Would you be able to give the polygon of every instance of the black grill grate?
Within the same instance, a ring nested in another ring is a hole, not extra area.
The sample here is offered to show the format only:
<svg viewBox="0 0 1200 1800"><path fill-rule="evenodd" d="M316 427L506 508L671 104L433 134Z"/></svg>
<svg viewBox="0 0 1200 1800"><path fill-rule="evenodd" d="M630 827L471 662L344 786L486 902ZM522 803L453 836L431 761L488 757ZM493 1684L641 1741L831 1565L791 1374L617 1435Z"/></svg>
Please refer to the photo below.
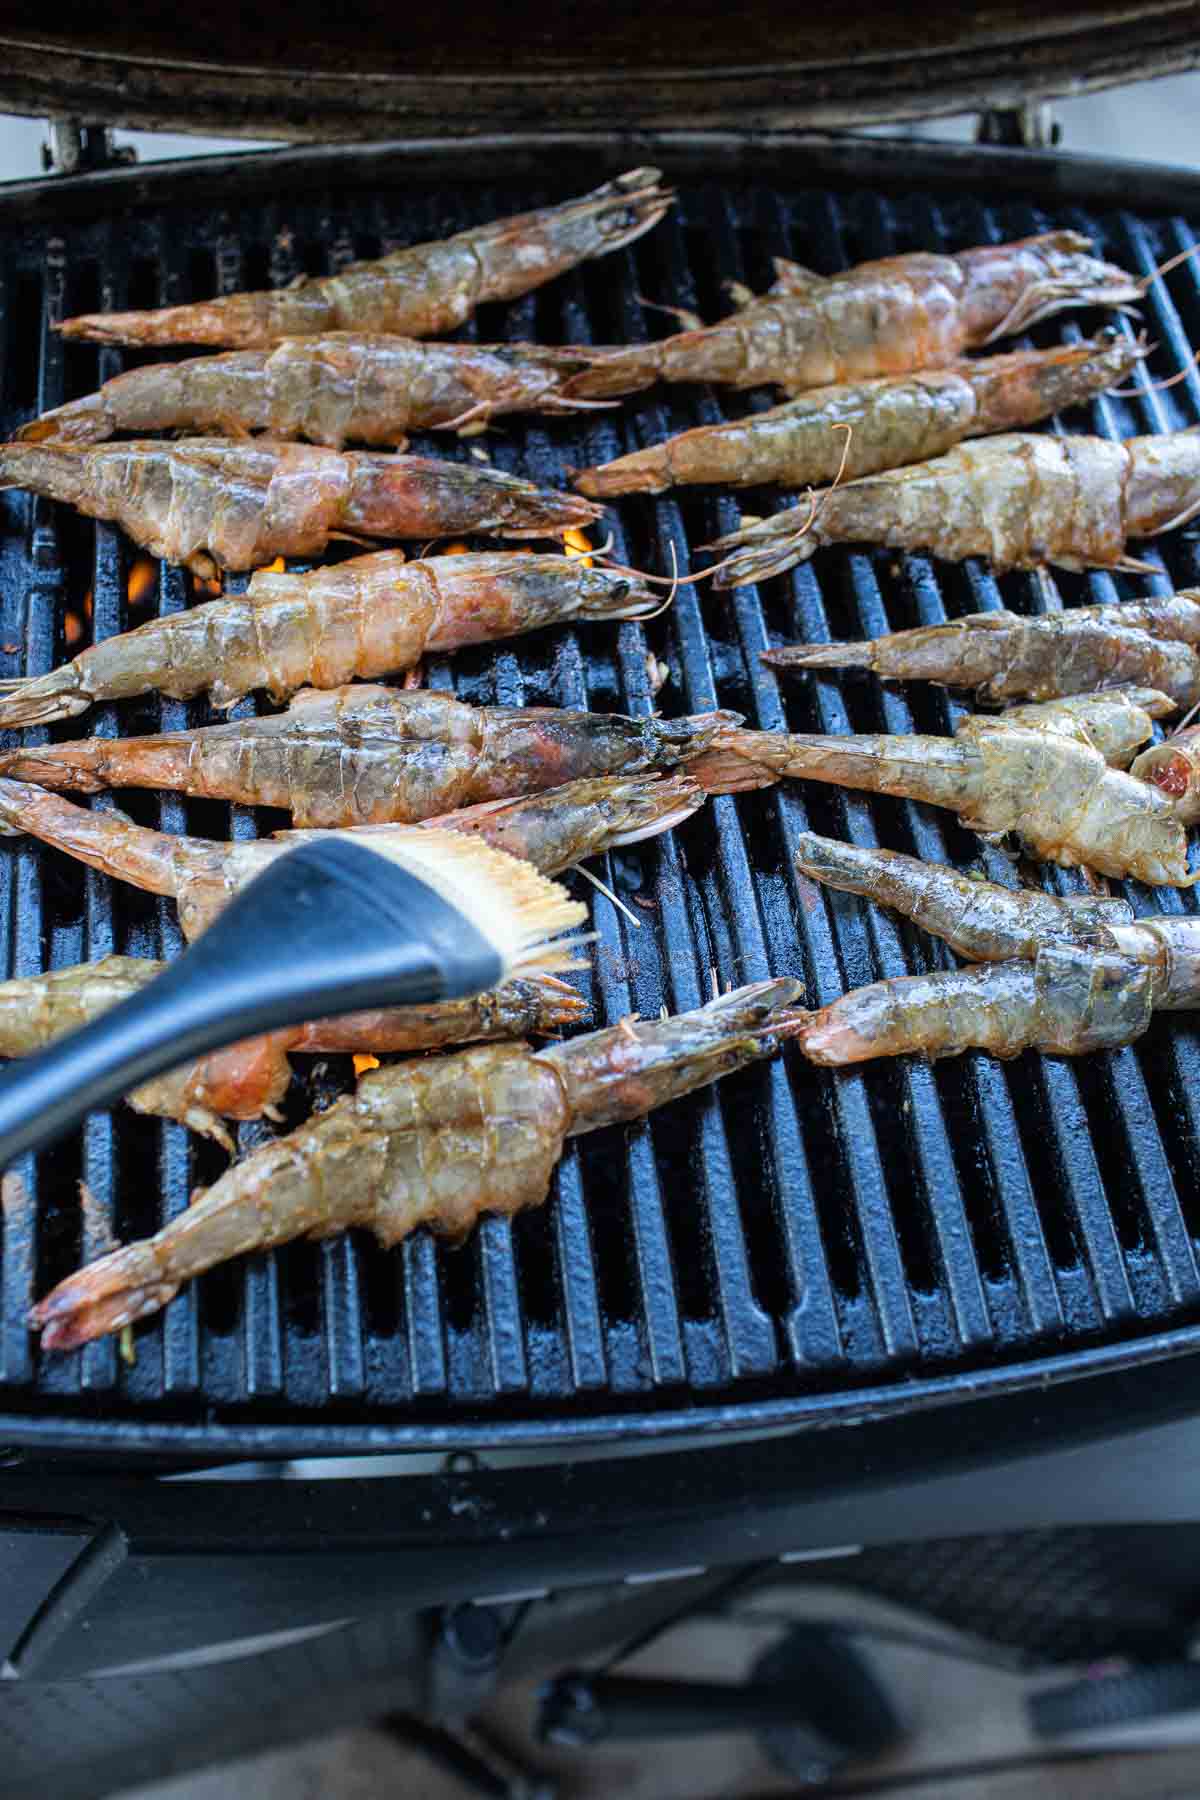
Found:
<svg viewBox="0 0 1200 1800"><path fill-rule="evenodd" d="M79 1177L120 1238L150 1230L220 1169L221 1156L177 1128L120 1111L21 1171L32 1203L5 1219L0 1322L0 1411L183 1427L288 1423L297 1443L310 1426L537 1431L557 1421L705 1416L714 1404L829 1400L869 1387L916 1399L916 1382L1096 1345L1196 1319L1200 1068L1196 1032L1186 1016L1160 1019L1137 1047L1075 1065L1029 1057L1005 1067L976 1055L933 1069L908 1061L837 1076L788 1060L749 1072L629 1130L581 1140L564 1157L550 1207L512 1223L489 1219L462 1252L445 1252L420 1235L389 1256L360 1236L253 1258L196 1283L138 1334L130 1367L107 1341L76 1357L40 1358L22 1323L32 1298L80 1258ZM595 894L594 1019L698 1005L711 985L795 972L820 1003L859 982L928 966L943 954L910 928L854 899L799 890L788 849L803 825L973 865L980 844L933 809L795 786L713 805L672 837L610 860L605 879L639 901L640 931ZM654 624L559 631L430 663L427 678L470 699L646 712L655 704L646 652L668 664L662 711L732 706L765 728L946 731L960 709L941 693L828 678L778 687L755 653L772 638L860 636L1003 604L1028 612L1050 603L1036 580L877 554L826 552L794 576L724 598L686 589ZM120 352L63 346L49 326L68 311L173 301L315 270L547 200L542 190L376 180L371 186L283 187L270 204L149 208L87 222L0 222L0 425L89 389L122 366ZM1097 235L1104 255L1142 272L1196 240L1186 220L984 204L969 194L688 187L676 214L632 250L592 265L505 309L484 309L472 330L481 338L621 341L672 328L638 296L719 314L728 278L763 286L778 253L824 270L907 248L956 247L1070 223ZM115 530L14 492L0 502L3 668L39 672L63 658L63 613L91 589L97 634L125 629L132 548ZM124 891L34 846L0 852L0 911L10 970L22 973L117 951L168 956L181 947L172 905ZM496 465L561 485L568 470L723 414L711 391L678 389L582 424L509 423L486 441ZM737 521L736 499L693 495L624 502L613 516L619 558L660 570ZM1156 373L1181 367L1200 338L1200 289L1190 265L1157 286L1147 310ZM1126 435L1200 418L1200 375L1145 401L1108 399L1067 426ZM165 829L253 835L253 813L136 794L121 799L137 818ZM204 707L146 703L91 714L91 728L111 734L204 722ZM1179 534L1150 549L1160 590L1198 579L1196 546ZM333 1059L292 1086L293 1117L346 1080L347 1064ZM1058 577L1066 603L1140 591L1124 577ZM155 594L163 613L189 603L189 578L164 567ZM1136 891L1141 909L1192 907L1191 897ZM1090 321L1069 319L1041 336L1075 335ZM744 495L747 510L768 510L778 499Z"/></svg>

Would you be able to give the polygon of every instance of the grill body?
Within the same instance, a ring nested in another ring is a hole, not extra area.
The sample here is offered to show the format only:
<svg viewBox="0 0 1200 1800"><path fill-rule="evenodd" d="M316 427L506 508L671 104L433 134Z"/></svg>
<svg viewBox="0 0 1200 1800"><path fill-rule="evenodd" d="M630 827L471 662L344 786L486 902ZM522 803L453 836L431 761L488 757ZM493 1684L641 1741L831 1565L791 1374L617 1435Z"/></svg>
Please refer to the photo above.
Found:
<svg viewBox="0 0 1200 1800"><path fill-rule="evenodd" d="M419 1236L386 1256L364 1237L293 1247L212 1273L139 1332L132 1366L106 1341L70 1358L40 1358L23 1322L31 1300L93 1250L99 1217L124 1239L173 1217L222 1161L180 1128L117 1112L18 1171L28 1198L7 1208L0 1301L0 1432L6 1440L286 1453L541 1440L851 1420L1190 1350L1200 1305L1197 1265L1200 1054L1188 1015L1172 1015L1129 1050L1080 1062L889 1063L839 1076L782 1059L666 1109L643 1125L578 1141L563 1160L548 1207L514 1222L490 1219L458 1253ZM18 188L0 197L0 428L90 388L122 367L120 352L62 345L52 324L76 311L161 303L280 282L578 191L636 156L626 145L563 146L553 193L529 178L530 148L492 157L484 183L477 152L302 153ZM927 149L886 148L714 143L679 149L680 209L647 239L506 308L485 308L470 330L482 340L628 341L669 328L638 296L719 315L728 278L764 287L776 254L828 271L874 255L1002 240L1059 224L1092 232L1104 255L1142 273L1192 243L1200 196L1184 179L1155 212L1115 211L1120 171L1100 171L1093 193L1069 160ZM428 663L426 680L475 701L677 713L723 704L767 729L948 731L962 709L940 692L834 679L777 686L756 655L771 638L860 637L1002 604L1026 612L1047 604L1036 580L909 558L832 551L791 577L724 598L687 588L656 622L549 633ZM872 978L927 968L942 956L922 935L854 899L799 891L788 850L804 825L997 872L974 838L929 808L796 786L714 803L674 836L611 859L602 873L642 921L637 931L595 894L594 1022L698 1005L712 984L795 973L815 1005ZM132 547L117 532L20 493L0 499L0 651L6 672L39 672L68 655L63 620L89 595L97 635L126 628ZM171 955L181 947L172 905L124 890L33 845L0 849L0 932L12 974L120 952ZM495 464L561 486L569 470L723 415L722 397L699 388L655 391L589 423L510 422L486 441ZM624 502L612 516L619 559L658 569L736 523L737 500L698 493ZM1200 419L1196 375L1167 395L1100 402L1064 427L1128 435ZM142 794L121 799L141 822L216 836L249 836L280 821L239 809ZM1200 339L1200 289L1188 265L1153 290L1145 321L1173 369ZM204 706L146 702L94 712L83 724L107 735L205 722ZM1194 542L1179 534L1150 549L1163 590L1198 579ZM333 1058L292 1085L293 1118L345 1085L348 1067ZM1123 577L1057 577L1066 603L1141 591ZM190 578L164 566L150 602L162 614L189 604ZM1136 891L1138 911L1194 906L1190 896ZM1040 332L1046 344L1089 325L1074 315ZM468 449L439 438L416 446L465 459ZM669 682L655 698L648 658L667 664ZM81 1238L78 1181L95 1201ZM780 497L745 494L745 510L767 511Z"/></svg>

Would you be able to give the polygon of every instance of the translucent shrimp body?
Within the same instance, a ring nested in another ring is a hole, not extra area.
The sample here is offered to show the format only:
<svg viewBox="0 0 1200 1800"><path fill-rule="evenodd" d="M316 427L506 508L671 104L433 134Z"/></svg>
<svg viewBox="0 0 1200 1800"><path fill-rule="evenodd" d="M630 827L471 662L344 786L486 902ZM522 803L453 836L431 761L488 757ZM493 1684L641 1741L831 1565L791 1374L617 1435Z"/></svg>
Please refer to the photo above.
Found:
<svg viewBox="0 0 1200 1800"><path fill-rule="evenodd" d="M1187 825L1200 821L1200 728L1189 726L1145 750L1133 763L1131 773L1152 786L1173 804L1178 817Z"/></svg>
<svg viewBox="0 0 1200 1800"><path fill-rule="evenodd" d="M30 783L0 779L0 826L12 833L28 833L118 880L176 899L185 936L195 938L238 890L299 837L297 832L283 832L273 839L224 843L158 832L138 825L114 812L92 812ZM642 841L685 818L703 802L704 790L682 776L660 780L641 778L578 782L534 799L474 808L426 822L441 829L465 830L551 874L614 846ZM406 826L362 827L381 849Z"/></svg>
<svg viewBox="0 0 1200 1800"><path fill-rule="evenodd" d="M579 778L673 770L702 755L737 715L716 713L671 720L542 708L474 707L440 692L389 688L364 684L322 692L305 690L284 714L141 738L94 739L15 751L0 759L3 774L51 787L96 792L108 786L178 789L191 794L286 808L298 825L331 828L361 824L410 823L485 801L528 796Z"/></svg>
<svg viewBox="0 0 1200 1800"><path fill-rule="evenodd" d="M256 572L244 595L215 599L94 644L71 662L0 696L0 727L23 727L77 715L97 701L121 699L156 690L180 699L208 690L214 704L224 709L258 688L280 702L305 687L324 689L413 668L425 654L500 639L569 619L633 619L661 604L651 590L624 573L586 565L584 558L504 553L444 556L408 562L400 551L382 551L302 573Z"/></svg>
<svg viewBox="0 0 1200 1800"><path fill-rule="evenodd" d="M867 668L883 679L920 679L973 690L983 699L1041 701L1127 683L1142 684L1167 694L1178 706L1191 706L1200 694L1200 593L1186 590L1173 595L1082 607L1029 617L1003 611L975 614L943 624L919 627L864 642L784 646L762 653L763 662L782 670L847 667Z"/></svg>
<svg viewBox="0 0 1200 1800"><path fill-rule="evenodd" d="M901 550L922 550L951 561L974 555L988 558L997 570L1054 565L1077 570L1095 567L1146 573L1146 567L1128 554L1127 543L1184 524L1200 510L1200 427L1185 431L1118 442L1095 437L1010 433L962 446L928 462L869 476L819 493L814 503L787 510L721 538L711 548L726 554L713 576L719 588L768 578L810 558L822 545L845 542L878 544Z"/></svg>
<svg viewBox="0 0 1200 1800"><path fill-rule="evenodd" d="M831 888L863 896L897 911L949 945L969 962L992 962L1034 958L1040 948L1049 943L1090 943L1103 928L1130 924L1133 909L1124 900L1086 896L1057 897L1034 889L1013 889L962 874L949 867L875 847L860 847L805 831L798 842L794 858L798 872Z"/></svg>
<svg viewBox="0 0 1200 1800"><path fill-rule="evenodd" d="M447 332L464 323L483 302L516 298L588 259L619 249L648 231L669 209L673 196L658 186L659 171L639 167L577 200L474 227L446 239L400 249L380 259L352 264L333 276L301 279L275 291L243 293L157 310L83 315L63 322L63 336L110 343L155 344L192 343L259 349L291 336L342 330L395 333L418 338Z"/></svg>
<svg viewBox="0 0 1200 1800"><path fill-rule="evenodd" d="M1134 959L1114 952L1057 943L1038 949L1033 961L1014 961L891 979L857 989L810 1016L797 1035L800 1049L811 1061L828 1065L852 1064L877 1057L914 1053L935 1059L976 1048L1006 1059L1031 1048L1058 1055L1075 1055L1128 1043L1145 1032L1154 1005L1151 970Z"/></svg>
<svg viewBox="0 0 1200 1800"><path fill-rule="evenodd" d="M451 1238L462 1238L485 1213L512 1213L545 1202L553 1169L568 1138L617 1121L637 1119L661 1104L770 1055L799 1021L789 1010L799 984L782 979L741 989L693 1012L658 1022L629 1021L534 1053L522 1045L481 1047L450 1057L384 1067L362 1078L356 1092L282 1139L254 1151L154 1237L119 1249L65 1280L33 1310L45 1349L70 1349L162 1308L183 1283L224 1260L301 1236L322 1237L356 1225L371 1230L385 1248L423 1225Z"/></svg>
<svg viewBox="0 0 1200 1800"><path fill-rule="evenodd" d="M714 484L737 487L776 484L795 487L824 485L837 477L845 451L845 477L850 479L939 456L966 439L1030 425L1088 399L1124 379L1146 352L1135 341L1112 333L1090 342L1043 351L1021 351L914 373L814 389L782 405L735 422L697 428L578 474L574 485L587 496L600 499L631 492L660 492L675 486Z"/></svg>
<svg viewBox="0 0 1200 1800"><path fill-rule="evenodd" d="M554 536L568 527L592 523L600 509L577 497L553 492L496 470L435 459L332 450L264 439L245 442L195 438L175 444L147 439L91 446L53 442L0 445L0 485L22 487L71 504L86 515L114 521L150 553L210 578L220 569L249 570L279 557L320 555L332 538L432 538L477 532L517 538Z"/></svg>
<svg viewBox="0 0 1200 1800"><path fill-rule="evenodd" d="M130 369L105 383L98 391L38 417L15 434L21 442L98 443L120 432L141 433L175 430L233 436L262 432L278 440L299 438L336 449L348 442L402 448L409 432L477 422L516 412L570 412L580 407L561 392L568 377L587 366L588 353L529 345L435 344L401 337L335 332L285 340L270 350L246 350Z"/></svg>
<svg viewBox="0 0 1200 1800"><path fill-rule="evenodd" d="M708 381L742 388L774 383L790 392L952 364L967 352L1071 306L1135 304L1143 292L1131 274L1092 257L1090 240L1067 230L1004 245L969 249L954 256L913 253L862 264L824 280L785 264L772 291L716 325L680 333L657 342L607 352L569 385L572 394L607 398L639 390L658 380L680 382Z"/></svg>
<svg viewBox="0 0 1200 1800"><path fill-rule="evenodd" d="M1153 720L1176 710L1168 696L1151 689L1124 687L1104 690L1100 693L1069 696L1051 701L1009 707L1000 713L970 715L957 725L955 736L973 741L983 732L1022 729L1049 731L1095 748L1112 768L1128 768L1139 748L1153 735Z"/></svg>
<svg viewBox="0 0 1200 1800"><path fill-rule="evenodd" d="M1172 803L1147 783L1108 766L1098 749L1055 731L989 728L970 738L948 739L924 736L796 736L734 729L721 734L721 753L743 758L763 785L781 777L803 778L924 801L954 810L965 824L991 838L1016 833L1036 856L1068 866L1082 865L1116 878L1134 877L1152 885L1188 886L1197 878L1188 874L1186 834Z"/></svg>

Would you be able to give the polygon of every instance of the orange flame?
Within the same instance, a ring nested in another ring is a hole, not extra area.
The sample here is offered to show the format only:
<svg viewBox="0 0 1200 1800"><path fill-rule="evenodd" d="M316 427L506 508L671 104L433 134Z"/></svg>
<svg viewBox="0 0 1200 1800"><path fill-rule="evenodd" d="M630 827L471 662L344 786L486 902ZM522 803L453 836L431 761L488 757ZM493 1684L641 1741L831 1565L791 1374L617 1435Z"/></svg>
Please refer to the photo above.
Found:
<svg viewBox="0 0 1200 1800"><path fill-rule="evenodd" d="M378 1058L372 1054L362 1053L355 1053L352 1058L356 1077L381 1066Z"/></svg>
<svg viewBox="0 0 1200 1800"><path fill-rule="evenodd" d="M563 532L563 543L565 554L574 559L582 559L585 567L591 568L593 564L590 553L593 548L585 531L578 527L570 527Z"/></svg>
<svg viewBox="0 0 1200 1800"><path fill-rule="evenodd" d="M283 556L277 556L271 563L267 565L264 572L273 573L282 573L286 572L286 564Z"/></svg>
<svg viewBox="0 0 1200 1800"><path fill-rule="evenodd" d="M455 540L445 546L438 554L445 555L463 555L471 553L468 545L465 541Z"/></svg>
<svg viewBox="0 0 1200 1800"><path fill-rule="evenodd" d="M68 648L72 648L80 642L84 635L84 623L79 614L73 611L68 611L64 616L64 638Z"/></svg>
<svg viewBox="0 0 1200 1800"><path fill-rule="evenodd" d="M136 561L130 571L127 590L129 605L136 606L148 599L154 587L156 578L156 565L148 558L143 557Z"/></svg>

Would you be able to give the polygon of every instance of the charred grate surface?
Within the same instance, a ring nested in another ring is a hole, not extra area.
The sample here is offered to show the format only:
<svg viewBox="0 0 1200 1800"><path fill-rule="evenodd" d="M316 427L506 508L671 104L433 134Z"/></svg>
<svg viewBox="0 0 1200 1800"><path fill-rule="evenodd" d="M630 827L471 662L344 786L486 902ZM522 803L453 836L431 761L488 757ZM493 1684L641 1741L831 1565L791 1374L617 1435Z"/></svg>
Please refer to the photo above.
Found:
<svg viewBox="0 0 1200 1800"><path fill-rule="evenodd" d="M151 1231L221 1169L221 1154L175 1127L119 1111L20 1171L29 1202L9 1207L0 1293L0 1412L163 1426L286 1424L299 1444L307 1426L516 1430L767 1400L841 1407L867 1386L906 1404L925 1380L1120 1341L1199 1317L1200 1046L1189 1018L1162 1017L1138 1046L1074 1065L1027 1057L1007 1067L975 1055L934 1069L909 1061L838 1075L782 1060L673 1106L629 1132L605 1131L568 1149L548 1208L512 1222L492 1219L457 1253L419 1235L389 1255L361 1236L254 1257L204 1278L137 1333L132 1366L107 1342L72 1357L40 1357L23 1324L30 1301L96 1247L102 1217L121 1239ZM816 894L792 875L789 848L805 825L975 866L1000 866L942 812L799 785L713 805L672 837L613 858L602 872L642 921L638 931L589 888L599 940L589 992L596 1022L694 1006L721 984L792 972L816 1004L871 978L924 968L944 954L911 928L849 896ZM429 663L426 678L471 700L647 712L656 704L648 656L667 664L663 712L733 706L758 725L806 730L949 730L959 708L936 690L884 690L870 680L812 678L780 688L755 653L778 638L858 637L1004 604L1029 613L1053 601L1037 581L911 558L833 551L792 576L723 598L689 589L655 623L558 631ZM63 346L49 326L66 312L174 301L292 278L558 197L532 188L379 182L282 191L271 203L142 210L89 222L0 224L0 399L5 429L119 371L121 352ZM1105 256L1142 272L1195 241L1190 222L910 191L771 189L687 187L677 212L643 242L475 322L480 339L628 341L671 329L638 296L719 315L726 279L764 286L776 254L828 271L869 256L1001 240L1059 224L1093 232ZM98 635L190 603L191 578L162 567L141 604L128 598L135 551L118 532L17 492L0 497L2 672L43 671L68 653L64 624L89 592ZM34 845L0 849L0 911L8 971L24 974L110 952L169 956L181 947L172 905L121 889ZM709 389L677 389L582 423L507 422L486 441L495 464L546 482L727 410ZM618 558L660 570L736 523L737 499L697 494L625 501L613 514ZM1155 375L1183 367L1200 335L1200 289L1193 264L1158 285L1146 310ZM1165 395L1102 402L1064 426L1125 435L1200 419L1200 374ZM143 822L219 836L270 827L247 811L140 793L117 798ZM93 730L133 732L205 722L204 706L164 702L95 711ZM1149 551L1161 591L1200 577L1194 541L1179 533ZM293 1119L347 1083L348 1062L306 1063L290 1095ZM1057 577L1065 604L1141 591L1124 577ZM1141 891L1139 909L1192 907L1192 897ZM84 1239L75 1186L82 1178L96 1201ZM1095 321L1071 317L1041 337L1074 336ZM469 447L439 439L417 446L466 459ZM746 493L746 510L768 511L779 498Z"/></svg>

